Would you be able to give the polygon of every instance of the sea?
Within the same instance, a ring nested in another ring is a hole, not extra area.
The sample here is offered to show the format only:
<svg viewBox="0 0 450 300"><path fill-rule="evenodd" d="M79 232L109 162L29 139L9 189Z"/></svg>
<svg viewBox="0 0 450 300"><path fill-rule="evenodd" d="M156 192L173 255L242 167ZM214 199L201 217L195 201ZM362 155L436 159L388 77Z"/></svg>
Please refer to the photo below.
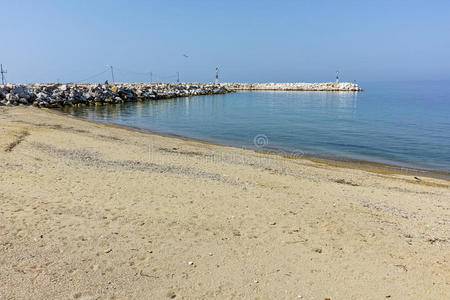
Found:
<svg viewBox="0 0 450 300"><path fill-rule="evenodd" d="M314 156L339 160L372 162L402 167L450 173L450 81L399 81L395 82L359 82L363 92L251 91L241 91L228 94L187 97L164 100L97 106L75 107L65 107L64 112L80 118L137 128L167 135L173 135L202 140L220 144L299 156Z"/></svg>

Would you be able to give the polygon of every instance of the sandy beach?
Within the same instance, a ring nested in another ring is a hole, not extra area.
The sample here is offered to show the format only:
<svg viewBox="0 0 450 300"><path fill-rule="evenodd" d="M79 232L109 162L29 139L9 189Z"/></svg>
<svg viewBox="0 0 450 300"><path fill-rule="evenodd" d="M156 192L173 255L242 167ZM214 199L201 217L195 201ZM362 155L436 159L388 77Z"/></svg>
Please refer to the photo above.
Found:
<svg viewBox="0 0 450 300"><path fill-rule="evenodd" d="M44 109L20 106L0 108L0 299L333 299L448 299L450 295L450 181L443 179L366 169L299 158L293 158L149 133L80 120Z"/></svg>

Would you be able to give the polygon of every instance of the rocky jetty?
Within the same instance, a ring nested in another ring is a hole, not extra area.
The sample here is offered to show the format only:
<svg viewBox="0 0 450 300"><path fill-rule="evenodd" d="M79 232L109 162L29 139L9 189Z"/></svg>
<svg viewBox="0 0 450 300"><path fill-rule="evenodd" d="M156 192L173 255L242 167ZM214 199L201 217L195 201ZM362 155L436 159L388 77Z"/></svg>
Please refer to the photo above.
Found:
<svg viewBox="0 0 450 300"><path fill-rule="evenodd" d="M345 91L347 92L362 91L358 84L346 82L339 83L333 82L327 83L231 83L223 84L228 88L234 90L263 90L286 91Z"/></svg>
<svg viewBox="0 0 450 300"><path fill-rule="evenodd" d="M41 107L57 108L68 105L101 105L111 103L119 103L163 99L201 95L221 94L233 92L225 86L217 84L189 84L185 83L181 84L139 84L136 83L132 84L48 84L16 85L10 84L4 85L0 85L0 105L11 106L15 106L20 104Z"/></svg>
<svg viewBox="0 0 450 300"><path fill-rule="evenodd" d="M21 104L42 107L56 108L68 105L98 105L151 100L167 99L171 98L201 95L222 94L240 90L263 90L286 91L343 91L350 92L363 90L357 84L343 82L345 83L230 83L216 84L194 83L182 83L174 84L165 83L145 84L141 83L119 84L39 84L25 85L21 84L17 85L12 84L0 85L0 105L13 106Z"/></svg>

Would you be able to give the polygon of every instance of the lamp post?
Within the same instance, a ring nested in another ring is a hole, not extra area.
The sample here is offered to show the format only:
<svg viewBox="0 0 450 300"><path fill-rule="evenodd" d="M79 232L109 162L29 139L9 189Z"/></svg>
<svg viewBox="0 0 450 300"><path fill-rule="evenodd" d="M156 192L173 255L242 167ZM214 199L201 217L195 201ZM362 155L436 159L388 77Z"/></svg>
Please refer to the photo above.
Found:
<svg viewBox="0 0 450 300"><path fill-rule="evenodd" d="M113 84L115 82L114 77L113 66L111 65L106 65L106 67L109 67L111 71L112 80Z"/></svg>

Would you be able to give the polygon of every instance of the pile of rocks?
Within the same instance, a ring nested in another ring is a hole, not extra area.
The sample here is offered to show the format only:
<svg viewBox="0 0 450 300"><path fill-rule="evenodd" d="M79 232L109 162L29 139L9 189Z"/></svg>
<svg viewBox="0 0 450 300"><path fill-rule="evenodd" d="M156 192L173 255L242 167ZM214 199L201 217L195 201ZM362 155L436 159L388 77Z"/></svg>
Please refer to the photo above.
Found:
<svg viewBox="0 0 450 300"><path fill-rule="evenodd" d="M228 83L224 85L233 90L262 90L295 91L362 91L358 84L346 82L340 83L331 82L327 83Z"/></svg>
<svg viewBox="0 0 450 300"><path fill-rule="evenodd" d="M175 84L168 84L164 83L154 84L139 84L136 83L132 84L45 84L23 85L0 85L0 105L14 106L21 104L42 107L58 108L67 105L101 105L107 103L119 103L150 100L166 99L170 98L200 95L221 94L232 92L227 87L217 84L189 84L185 83Z"/></svg>

